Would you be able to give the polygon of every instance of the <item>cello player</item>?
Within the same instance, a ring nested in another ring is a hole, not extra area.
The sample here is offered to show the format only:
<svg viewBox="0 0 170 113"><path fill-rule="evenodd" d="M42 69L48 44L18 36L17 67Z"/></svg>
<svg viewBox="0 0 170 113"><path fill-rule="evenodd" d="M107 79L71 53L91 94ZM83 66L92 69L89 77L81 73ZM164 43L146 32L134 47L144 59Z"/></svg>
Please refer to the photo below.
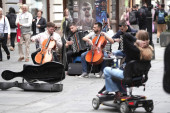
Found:
<svg viewBox="0 0 170 113"><path fill-rule="evenodd" d="M92 40L93 38L99 35L103 35L106 39L107 40L111 43L114 43L114 40L110 37L104 32L100 32L102 31L102 24L100 22L96 22L93 27L93 32L90 33L84 37L83 36L83 40L87 42L89 45L93 45ZM86 55L88 52L87 50L86 52L85 52L81 54L82 68L83 68L82 71L82 75L81 73L80 77L88 77L89 72L88 74L87 69L87 63L85 59ZM105 66L104 60L101 65L102 65L100 71L98 75L95 76L97 77L101 77L103 73L103 70ZM107 53L104 51L103 50L104 57L108 57Z"/></svg>
<svg viewBox="0 0 170 113"><path fill-rule="evenodd" d="M62 43L61 38L59 34L55 32L55 24L51 22L47 22L47 30L43 32L32 37L31 36L31 41L38 41L40 44L41 46L44 40L49 38L51 36L49 35L53 35L51 37L51 40L55 40L56 44L57 49L58 48L61 48L62 47ZM56 48L49 48L52 49L53 55L53 59L54 61L58 61L57 57ZM31 55L34 63L36 63L34 60L35 55L41 50L37 51Z"/></svg>

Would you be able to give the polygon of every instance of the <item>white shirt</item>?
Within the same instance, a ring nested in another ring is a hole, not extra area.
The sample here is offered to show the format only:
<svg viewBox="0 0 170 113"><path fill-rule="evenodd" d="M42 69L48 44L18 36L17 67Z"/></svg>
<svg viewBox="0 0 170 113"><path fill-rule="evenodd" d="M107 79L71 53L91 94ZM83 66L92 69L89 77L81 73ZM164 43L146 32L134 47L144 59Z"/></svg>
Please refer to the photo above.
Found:
<svg viewBox="0 0 170 113"><path fill-rule="evenodd" d="M49 35L48 31L44 31L46 32L43 32L32 37L31 36L31 40L36 41L34 40L38 40L40 42L41 46L44 40L49 38L50 37L50 33ZM62 43L60 35L54 32L52 36L53 36L54 40L56 41L56 45L60 48L62 47Z"/></svg>
<svg viewBox="0 0 170 113"><path fill-rule="evenodd" d="M33 24L32 23L33 18L31 13L27 12L23 13L19 13L17 16L16 21L16 26L18 22L21 24L23 24L21 25L25 27L29 27Z"/></svg>
<svg viewBox="0 0 170 113"><path fill-rule="evenodd" d="M8 33L8 35L9 35L11 31L10 28L9 22L7 18L8 17L6 17L2 15L2 17L0 21L0 33L3 33L3 29L4 25L5 24L5 26L4 33ZM4 17L5 19L5 23L4 22Z"/></svg>

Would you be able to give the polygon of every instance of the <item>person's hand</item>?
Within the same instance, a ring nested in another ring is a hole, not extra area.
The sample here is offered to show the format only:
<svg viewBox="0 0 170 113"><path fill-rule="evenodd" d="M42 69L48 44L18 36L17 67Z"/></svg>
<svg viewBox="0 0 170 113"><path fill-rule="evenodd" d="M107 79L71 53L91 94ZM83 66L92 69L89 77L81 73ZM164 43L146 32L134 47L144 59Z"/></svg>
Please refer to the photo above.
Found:
<svg viewBox="0 0 170 113"><path fill-rule="evenodd" d="M37 25L37 26L39 29L41 25Z"/></svg>
<svg viewBox="0 0 170 113"><path fill-rule="evenodd" d="M120 42L122 40L118 38L117 38L113 40L116 42Z"/></svg>
<svg viewBox="0 0 170 113"><path fill-rule="evenodd" d="M110 28L112 27L108 26L109 29L112 29Z"/></svg>
<svg viewBox="0 0 170 113"><path fill-rule="evenodd" d="M101 36L105 36L105 32L101 32L100 34Z"/></svg>
<svg viewBox="0 0 170 113"><path fill-rule="evenodd" d="M53 36L51 36L51 40L54 40Z"/></svg>
<svg viewBox="0 0 170 113"><path fill-rule="evenodd" d="M8 39L10 39L10 34L8 34Z"/></svg>
<svg viewBox="0 0 170 113"><path fill-rule="evenodd" d="M21 26L23 25L18 22L17 25L19 24Z"/></svg>
<svg viewBox="0 0 170 113"><path fill-rule="evenodd" d="M31 20L34 22L35 20L36 19Z"/></svg>
<svg viewBox="0 0 170 113"><path fill-rule="evenodd" d="M146 48L149 44L149 43L148 39L147 41L138 40L136 41L138 45L138 46L142 48Z"/></svg>
<svg viewBox="0 0 170 113"><path fill-rule="evenodd" d="M72 45L73 43L73 41L67 41L68 46L69 45Z"/></svg>
<svg viewBox="0 0 170 113"><path fill-rule="evenodd" d="M88 45L93 45L92 39L91 41L90 38L87 42L90 44Z"/></svg>

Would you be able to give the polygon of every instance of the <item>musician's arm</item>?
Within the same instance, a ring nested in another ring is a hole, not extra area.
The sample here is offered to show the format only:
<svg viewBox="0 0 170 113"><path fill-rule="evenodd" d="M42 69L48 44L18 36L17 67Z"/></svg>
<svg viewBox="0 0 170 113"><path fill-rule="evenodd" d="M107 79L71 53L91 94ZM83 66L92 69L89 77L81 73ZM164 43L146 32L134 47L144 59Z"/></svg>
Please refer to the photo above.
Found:
<svg viewBox="0 0 170 113"><path fill-rule="evenodd" d="M102 31L101 35L105 36L106 40L107 40L112 44L116 41L112 39L107 33L103 32Z"/></svg>
<svg viewBox="0 0 170 113"><path fill-rule="evenodd" d="M31 37L31 41L35 42L33 41L37 40L39 41L40 36L41 38L40 34L36 34L38 35L35 35Z"/></svg>
<svg viewBox="0 0 170 113"><path fill-rule="evenodd" d="M92 40L90 38L96 33L92 32L90 33L84 37L82 39L87 42L91 45L92 45Z"/></svg>
<svg viewBox="0 0 170 113"><path fill-rule="evenodd" d="M55 35L56 44L60 49L62 47L62 43L61 38L59 34L55 33L56 37Z"/></svg>

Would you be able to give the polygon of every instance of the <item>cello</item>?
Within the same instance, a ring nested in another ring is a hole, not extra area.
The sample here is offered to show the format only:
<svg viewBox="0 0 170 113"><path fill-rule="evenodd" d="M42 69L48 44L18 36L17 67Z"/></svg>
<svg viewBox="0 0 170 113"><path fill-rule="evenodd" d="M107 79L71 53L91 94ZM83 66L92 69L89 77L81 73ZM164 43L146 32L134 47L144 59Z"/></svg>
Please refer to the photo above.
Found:
<svg viewBox="0 0 170 113"><path fill-rule="evenodd" d="M52 61L53 57L53 55L51 49L55 47L56 43L53 39L52 41L51 39L52 33L49 38L44 40L42 44L42 48L40 52L39 51L35 57L35 62L38 64L44 64L44 63Z"/></svg>
<svg viewBox="0 0 170 113"><path fill-rule="evenodd" d="M103 58L104 56L103 51L102 51L105 46L107 43L107 41L104 36L101 36L101 33L100 35L95 37L94 39L93 37L92 43L93 41L93 45L91 49L86 55L85 59L88 63L93 65L97 65L103 62ZM106 24L105 26L102 28L105 28Z"/></svg>

